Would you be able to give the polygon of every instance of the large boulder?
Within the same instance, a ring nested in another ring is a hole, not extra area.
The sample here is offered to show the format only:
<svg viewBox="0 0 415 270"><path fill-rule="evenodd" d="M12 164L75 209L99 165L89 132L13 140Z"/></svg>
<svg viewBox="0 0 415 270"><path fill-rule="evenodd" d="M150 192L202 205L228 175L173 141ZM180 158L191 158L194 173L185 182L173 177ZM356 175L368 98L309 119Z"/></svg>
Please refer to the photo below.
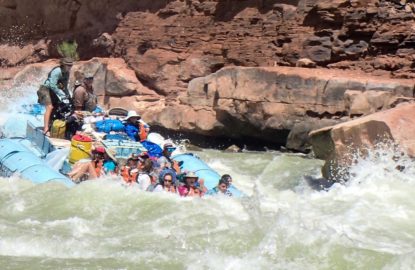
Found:
<svg viewBox="0 0 415 270"><path fill-rule="evenodd" d="M367 115L375 112L387 109L394 107L400 103L413 101L415 99L411 97L402 97L391 92L383 91L372 90L364 91L351 90L347 90L344 97L345 103L345 107L348 115L352 117L357 116Z"/></svg>
<svg viewBox="0 0 415 270"><path fill-rule="evenodd" d="M129 109L142 109L159 105L159 101L163 99L153 91L142 85L135 75L134 71L128 68L124 60L120 58L94 58L88 61L79 61L75 63L71 70L69 85L69 90L72 91L76 80L81 80L85 74L94 76L93 86L101 105L106 108L115 107L125 107ZM33 103L37 101L37 97L36 92L41 84L45 81L50 71L55 67L59 66L59 60L50 60L45 62L28 65L14 72L16 68L4 70L0 79L8 82L6 86L2 89L2 95L6 97L28 103ZM5 98L4 101L8 102Z"/></svg>
<svg viewBox="0 0 415 270"><path fill-rule="evenodd" d="M98 96L113 97L119 97L132 96L143 97L153 99L159 96L155 92L142 85L140 81L137 78L134 71L128 67L124 60L120 58L94 58L88 61L79 61L75 63L71 70L72 75L69 84L72 90L75 80L82 80L82 78L85 74L94 75L94 80L93 85L95 92Z"/></svg>
<svg viewBox="0 0 415 270"><path fill-rule="evenodd" d="M307 134L313 129L346 121L342 117L347 116L348 112L345 103L345 94L348 89L358 89L363 92L371 93L372 89L376 89L377 93L393 96L413 97L413 82L409 80L393 80L367 76L358 72L346 72L323 69L312 69L283 67L261 68L228 67L208 76L194 79L190 82L186 93L180 97L181 103L194 109L216 117L217 124L210 126L210 133L214 135L220 135L258 138L279 145L285 145L292 149L303 151L309 147ZM185 117L180 120L181 128L191 132L205 133L209 130L200 130L197 125L189 125L183 124L193 119ZM375 104L376 109L384 109L379 107Z"/></svg>
<svg viewBox="0 0 415 270"><path fill-rule="evenodd" d="M310 134L312 144L315 155L318 158L327 160L322 170L323 176L328 179L337 181L348 180L348 170L356 157L367 155L368 151L375 148L380 143L390 143L390 145L397 144L401 147L401 149L411 156L415 156L415 119L413 116L415 112L415 102L408 104L402 104L395 108L379 112L347 122L313 131Z"/></svg>

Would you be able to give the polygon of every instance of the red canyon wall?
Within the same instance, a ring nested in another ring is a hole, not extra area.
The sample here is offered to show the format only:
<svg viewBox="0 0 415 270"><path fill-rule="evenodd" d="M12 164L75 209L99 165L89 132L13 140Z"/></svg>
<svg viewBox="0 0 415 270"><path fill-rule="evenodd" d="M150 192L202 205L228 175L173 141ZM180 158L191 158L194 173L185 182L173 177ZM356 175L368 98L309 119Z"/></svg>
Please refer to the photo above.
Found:
<svg viewBox="0 0 415 270"><path fill-rule="evenodd" d="M397 101L413 97L414 60L415 26L413 1L399 0L218 0L192 0L174 1L170 0L118 1L63 0L57 1L2 0L0 4L0 15L3 21L0 27L0 65L5 66L16 66L56 57L55 43L71 37L78 41L82 60L100 56L123 58L136 75L142 87L149 89L164 105L147 117L154 124L166 125L171 129L221 136L237 136L234 131L239 128L245 136L256 137L280 143L286 142L289 130L288 146L302 150L309 130L319 126L347 120L349 116L365 114L391 106ZM213 81L225 78L238 93L226 93L225 97L238 107L221 107L224 91L218 86L208 86ZM229 66L266 67L275 66L291 66L289 77L284 69L250 71L229 69L211 76L220 69ZM247 98L259 97L260 102L275 102L284 104L283 117L278 106L264 112L263 104L250 100L240 100L240 91L247 91ZM331 88L324 84L333 81L334 72L325 72L325 68L348 70L340 75L342 82ZM102 100L106 106L119 103L120 97L113 97L108 90ZM324 68L316 76L297 67ZM124 99L134 99L137 108L142 108L139 93ZM376 100L386 93L388 98L381 107ZM312 101L302 102L309 94L318 93ZM321 99L327 89L332 89L331 96ZM273 100L266 99L270 90L273 94ZM210 104L211 93L217 102ZM189 86L189 82L196 78L200 80ZM296 101L300 101L303 109L299 110ZM371 82L381 78L376 87ZM410 79L404 82L390 79ZM285 99L281 93L291 96ZM406 91L397 91L402 86ZM238 101L246 104L242 108ZM208 122L200 123L199 118ZM259 114L252 118L251 113ZM266 80L257 82L251 80Z"/></svg>

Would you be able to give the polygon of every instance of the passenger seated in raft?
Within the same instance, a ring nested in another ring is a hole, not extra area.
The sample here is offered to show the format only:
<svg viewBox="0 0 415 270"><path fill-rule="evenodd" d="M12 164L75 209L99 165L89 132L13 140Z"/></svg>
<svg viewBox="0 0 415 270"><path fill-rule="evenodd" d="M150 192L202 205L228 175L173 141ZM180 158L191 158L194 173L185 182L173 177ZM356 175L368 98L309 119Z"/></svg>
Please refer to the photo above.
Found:
<svg viewBox="0 0 415 270"><path fill-rule="evenodd" d="M132 154L127 160L125 165L121 168L121 175L124 181L130 185L136 182L137 182L138 172L139 172L138 165L139 156L135 154Z"/></svg>
<svg viewBox="0 0 415 270"><path fill-rule="evenodd" d="M217 186L210 190L206 192L206 195L215 195L222 194L228 196L232 196L232 193L228 191L228 190L230 183L225 179L221 178L219 181Z"/></svg>
<svg viewBox="0 0 415 270"><path fill-rule="evenodd" d="M141 116L134 111L129 111L125 120L124 127L125 125L125 131L129 138L135 141L142 141L146 140L150 129L149 125L142 120L141 121Z"/></svg>
<svg viewBox="0 0 415 270"><path fill-rule="evenodd" d="M198 176L193 172L187 172L183 177L184 183L180 184L177 189L180 196L185 197L202 197L203 195L206 191L206 189L203 184L204 181L201 179L199 180Z"/></svg>
<svg viewBox="0 0 415 270"><path fill-rule="evenodd" d="M163 145L163 150L162 154L163 154L157 161L159 168L160 171L164 169L165 168L170 168L175 170L177 174L180 174L181 171L178 162L175 161L171 159L172 152L173 153L176 149L173 145L173 144L168 142Z"/></svg>
<svg viewBox="0 0 415 270"><path fill-rule="evenodd" d="M153 161L149 158L147 158L139 157L138 164L138 168L139 172L138 173L137 182L139 186L140 189L144 191L148 191L147 190L151 184L151 177L150 175L153 171Z"/></svg>
<svg viewBox="0 0 415 270"><path fill-rule="evenodd" d="M117 175L118 173L119 168L118 168L116 156L116 151L113 149L104 148L105 152L104 157L103 167L103 171L105 175Z"/></svg>
<svg viewBox="0 0 415 270"><path fill-rule="evenodd" d="M149 174L151 182L151 183L146 190L146 191L153 192L155 188L159 185L159 178L157 173L154 169L154 161L153 163L153 169Z"/></svg>
<svg viewBox="0 0 415 270"><path fill-rule="evenodd" d="M112 160L110 156L114 156L113 153L107 153L104 147L98 147L91 152L92 161L87 159L80 160L74 164L72 170L68 174L72 181L78 183L82 181L88 180L95 179L101 176L109 174L115 174L117 170L116 163Z"/></svg>
<svg viewBox="0 0 415 270"><path fill-rule="evenodd" d="M159 180L155 185L150 188L152 189L147 191L160 192L165 192L176 193L176 187L175 187L177 180L175 171L171 169L167 168L163 170L162 170L159 176Z"/></svg>
<svg viewBox="0 0 415 270"><path fill-rule="evenodd" d="M229 189L231 187L233 187L233 183L232 185L233 180L231 176L228 174L224 174L221 176L221 180L222 179L228 182L229 183L228 188Z"/></svg>

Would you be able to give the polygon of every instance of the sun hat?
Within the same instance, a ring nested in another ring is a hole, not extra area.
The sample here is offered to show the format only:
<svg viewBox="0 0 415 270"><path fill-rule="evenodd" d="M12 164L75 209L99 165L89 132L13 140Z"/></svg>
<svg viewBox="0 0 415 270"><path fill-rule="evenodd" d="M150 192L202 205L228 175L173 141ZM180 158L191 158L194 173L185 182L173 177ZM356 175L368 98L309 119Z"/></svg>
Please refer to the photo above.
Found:
<svg viewBox="0 0 415 270"><path fill-rule="evenodd" d="M128 111L127 118L126 116L125 120L129 120L129 119L134 117L137 118L141 118L141 117L140 115L135 112L137 111L132 110L130 111Z"/></svg>
<svg viewBox="0 0 415 270"><path fill-rule="evenodd" d="M184 178L194 178L198 179L199 178L195 173L191 171L191 172L186 173L184 176Z"/></svg>

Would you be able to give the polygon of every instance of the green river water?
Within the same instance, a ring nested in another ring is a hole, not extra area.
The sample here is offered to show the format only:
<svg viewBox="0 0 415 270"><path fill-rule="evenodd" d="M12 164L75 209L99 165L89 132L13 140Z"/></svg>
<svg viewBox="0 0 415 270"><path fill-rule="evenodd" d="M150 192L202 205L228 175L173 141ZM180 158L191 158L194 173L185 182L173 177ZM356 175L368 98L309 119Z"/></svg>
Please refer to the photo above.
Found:
<svg viewBox="0 0 415 270"><path fill-rule="evenodd" d="M336 185L328 191L313 191L305 183L302 176L306 174L318 175L322 162L297 155L274 152L248 153L224 153L213 149L196 153L220 174L229 173L233 176L235 184L248 195L244 198L213 197L200 199L180 198L173 195L141 192L136 187L124 187L115 178L85 182L73 188L68 188L56 183L36 185L16 177L0 180L0 269L331 269L415 269L415 173L409 165L402 173L393 169L395 165L387 153L380 158L362 161L354 169L354 178L346 185Z"/></svg>

